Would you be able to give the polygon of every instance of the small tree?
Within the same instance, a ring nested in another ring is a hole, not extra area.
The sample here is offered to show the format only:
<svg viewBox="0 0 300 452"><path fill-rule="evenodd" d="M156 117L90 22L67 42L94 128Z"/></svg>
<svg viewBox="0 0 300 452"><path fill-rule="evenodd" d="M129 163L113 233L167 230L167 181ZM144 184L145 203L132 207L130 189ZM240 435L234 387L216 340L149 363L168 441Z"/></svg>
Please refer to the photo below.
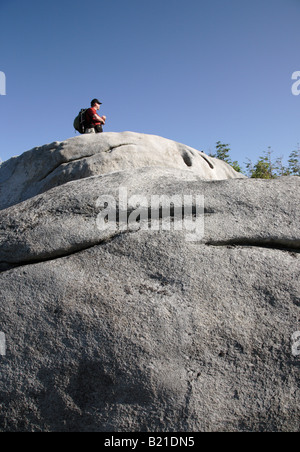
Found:
<svg viewBox="0 0 300 452"><path fill-rule="evenodd" d="M275 166L272 161L271 157L273 152L269 146L268 151L265 151L263 156L259 157L259 159L256 164L253 165L251 161L246 165L249 173L249 177L253 178L270 179L276 178Z"/></svg>
<svg viewBox="0 0 300 452"><path fill-rule="evenodd" d="M216 153L211 156L214 157L224 161L228 163L232 161L231 160L229 156L230 149L229 144L225 144L218 141L216 144Z"/></svg>
<svg viewBox="0 0 300 452"><path fill-rule="evenodd" d="M298 149L295 150L290 154L288 162L289 164L288 171L290 175L296 176L300 176L300 148L298 143Z"/></svg>
<svg viewBox="0 0 300 452"><path fill-rule="evenodd" d="M229 144L224 144L219 141L216 144L216 150L215 154L208 154L212 157L217 158L224 161L234 168L234 170L238 172L242 172L242 170L238 162L236 161L232 162L230 157L229 155L230 149Z"/></svg>
<svg viewBox="0 0 300 452"><path fill-rule="evenodd" d="M284 167L283 160L283 156L277 158L276 163L275 161L276 167L275 165L276 175L280 177L283 176L287 176L290 174L289 170L285 165Z"/></svg>
<svg viewBox="0 0 300 452"><path fill-rule="evenodd" d="M251 178L270 179L274 178L274 177L267 158L263 157L261 157L254 166L251 174Z"/></svg>

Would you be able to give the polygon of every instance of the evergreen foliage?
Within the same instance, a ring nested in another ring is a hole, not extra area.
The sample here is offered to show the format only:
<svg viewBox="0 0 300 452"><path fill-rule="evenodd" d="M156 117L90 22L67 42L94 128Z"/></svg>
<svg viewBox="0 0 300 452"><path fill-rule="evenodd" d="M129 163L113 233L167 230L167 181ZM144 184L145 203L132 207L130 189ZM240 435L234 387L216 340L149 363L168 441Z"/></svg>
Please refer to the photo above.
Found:
<svg viewBox="0 0 300 452"><path fill-rule="evenodd" d="M251 178L272 179L282 176L300 176L300 146L298 145L296 149L290 153L287 163L288 163L287 167L283 164L283 157L273 158L273 152L270 146L254 164L249 158L246 164L246 170L242 169L238 161L232 161L230 157L230 149L229 144L224 144L219 141L216 144L215 153L210 153L209 155L224 161L231 165L235 170L244 174Z"/></svg>

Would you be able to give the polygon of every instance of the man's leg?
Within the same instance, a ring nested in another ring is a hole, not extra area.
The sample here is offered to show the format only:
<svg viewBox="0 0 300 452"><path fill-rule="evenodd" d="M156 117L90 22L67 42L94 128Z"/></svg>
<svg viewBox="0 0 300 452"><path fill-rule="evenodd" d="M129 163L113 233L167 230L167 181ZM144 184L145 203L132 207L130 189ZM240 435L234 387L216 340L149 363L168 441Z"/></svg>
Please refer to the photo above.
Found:
<svg viewBox="0 0 300 452"><path fill-rule="evenodd" d="M85 130L85 134L95 133L95 129L93 128L89 128Z"/></svg>
<svg viewBox="0 0 300 452"><path fill-rule="evenodd" d="M96 125L95 128L95 133L102 133L103 131L102 125Z"/></svg>

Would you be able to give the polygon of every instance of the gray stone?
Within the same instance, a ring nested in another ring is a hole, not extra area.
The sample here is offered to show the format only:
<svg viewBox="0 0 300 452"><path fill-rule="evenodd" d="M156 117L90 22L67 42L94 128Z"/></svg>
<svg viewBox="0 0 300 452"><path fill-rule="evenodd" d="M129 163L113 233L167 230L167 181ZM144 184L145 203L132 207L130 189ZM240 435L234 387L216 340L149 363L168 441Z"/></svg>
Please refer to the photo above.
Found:
<svg viewBox="0 0 300 452"><path fill-rule="evenodd" d="M244 177L226 163L208 156L190 147L161 137L130 132L110 133L84 135L72 138L62 142L56 142L30 150L18 157L12 158L0 166L0 209L8 207L62 184L70 181L127 169L141 168L150 166L188 170L198 175L204 180L218 180Z"/></svg>
<svg viewBox="0 0 300 452"><path fill-rule="evenodd" d="M271 181L242 179L208 181L188 167L182 168L150 164L129 170L122 158L130 160L126 149L115 171L81 178L74 168L72 181L57 180L54 187L33 197L39 177L37 171L34 179L32 196L0 212L0 283L1 287L0 330L5 334L6 354L1 357L0 391L1 395L0 431L5 432L19 431L194 432L299 431L299 358L291 338L299 331L300 285L299 178L289 177ZM149 203L153 195L177 196L192 195L189 206L194 216L204 219L204 233L190 240L190 231L178 228L186 220L188 210L159 211L162 217L158 230L154 231ZM100 230L97 221L103 212L103 200L116 198L118 229ZM122 224L124 208L119 201L120 188L126 189L128 200L126 214L141 213L136 223ZM204 214L197 210L196 199L204 195ZM169 221L170 231L164 229L162 220ZM34 168L34 154L27 156ZM37 168L40 155L37 150Z"/></svg>
<svg viewBox="0 0 300 452"><path fill-rule="evenodd" d="M298 250L300 246L299 227L300 200L299 195L299 179L295 177L284 178L271 181L247 179L208 182L188 171L152 167L118 172L71 182L48 191L11 208L0 211L0 266L11 265L54 258L82 250L100 243L119 233L119 231L99 230L96 219L101 210L97 206L97 201L100 196L111 196L116 199L118 209L120 187L126 188L129 212L138 207L130 204L132 195L144 195L150 207L152 195L165 195L171 199L175 195L194 195L203 195L205 212L204 219L204 235L196 241L213 245L247 245L281 247Z"/></svg>

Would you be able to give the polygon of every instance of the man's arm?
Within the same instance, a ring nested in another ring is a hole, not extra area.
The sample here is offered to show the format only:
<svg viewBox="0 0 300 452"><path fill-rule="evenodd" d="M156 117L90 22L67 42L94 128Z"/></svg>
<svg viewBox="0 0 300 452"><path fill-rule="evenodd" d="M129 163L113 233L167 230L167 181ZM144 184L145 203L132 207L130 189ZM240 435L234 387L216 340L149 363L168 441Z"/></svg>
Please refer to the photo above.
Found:
<svg viewBox="0 0 300 452"><path fill-rule="evenodd" d="M93 117L93 119L95 119L101 123L101 124L105 124L105 122L104 118L99 116L98 114L94 114Z"/></svg>

